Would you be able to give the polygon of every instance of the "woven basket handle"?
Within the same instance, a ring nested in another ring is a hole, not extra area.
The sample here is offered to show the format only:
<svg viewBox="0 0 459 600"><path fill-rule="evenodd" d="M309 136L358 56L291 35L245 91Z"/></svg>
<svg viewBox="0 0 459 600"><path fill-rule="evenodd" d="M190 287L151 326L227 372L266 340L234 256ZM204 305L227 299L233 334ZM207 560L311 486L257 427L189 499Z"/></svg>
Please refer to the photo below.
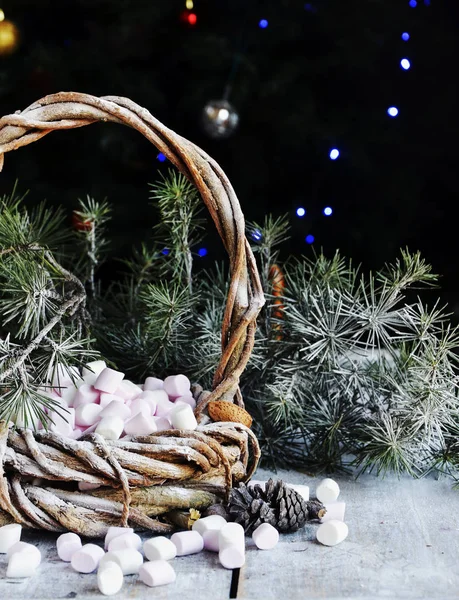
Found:
<svg viewBox="0 0 459 600"><path fill-rule="evenodd" d="M231 278L222 328L222 355L213 378L213 391L199 402L196 412L199 417L210 400L228 400L243 406L239 385L239 378L246 365L253 347L257 314L265 302L254 257L245 235L245 223L239 202L229 181L218 164L197 146L164 126L145 109L126 98L110 96L100 98L85 94L70 92L62 92L44 97L21 112L0 118L0 171L3 167L4 153L36 141L53 131L80 127L101 121L118 123L130 126L140 132L160 151L196 186L212 217L230 259Z"/></svg>

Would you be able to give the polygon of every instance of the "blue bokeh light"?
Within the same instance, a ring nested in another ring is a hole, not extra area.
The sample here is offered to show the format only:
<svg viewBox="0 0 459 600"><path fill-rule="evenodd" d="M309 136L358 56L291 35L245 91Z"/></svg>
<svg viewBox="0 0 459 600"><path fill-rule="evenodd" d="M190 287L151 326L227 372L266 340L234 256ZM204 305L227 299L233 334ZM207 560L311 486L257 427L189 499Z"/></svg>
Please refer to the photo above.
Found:
<svg viewBox="0 0 459 600"><path fill-rule="evenodd" d="M309 12L314 13L318 12L317 11L317 8L311 3L305 3L304 5L304 9Z"/></svg>
<svg viewBox="0 0 459 600"><path fill-rule="evenodd" d="M265 19L261 19L259 22L259 27L263 29L267 28L268 26L268 20Z"/></svg>
<svg viewBox="0 0 459 600"><path fill-rule="evenodd" d="M298 209L297 207L296 213L298 217L302 217L305 216L306 212L306 211L303 207L299 207Z"/></svg>
<svg viewBox="0 0 459 600"><path fill-rule="evenodd" d="M170 250L168 248L164 248L161 252L162 254L166 256L170 254Z"/></svg>
<svg viewBox="0 0 459 600"><path fill-rule="evenodd" d="M333 214L333 210L332 207L328 206L323 209L323 214L326 216L331 216Z"/></svg>
<svg viewBox="0 0 459 600"><path fill-rule="evenodd" d="M208 250L207 249L203 247L198 250L198 255L201 257L203 257L207 255L208 254Z"/></svg>
<svg viewBox="0 0 459 600"><path fill-rule="evenodd" d="M403 41L408 41L410 38L410 34L407 32L402 33L402 37L401 35Z"/></svg>
<svg viewBox="0 0 459 600"><path fill-rule="evenodd" d="M167 159L165 155L161 152L157 154L157 160L161 162L165 162Z"/></svg>
<svg viewBox="0 0 459 600"><path fill-rule="evenodd" d="M252 233L252 237L255 241L259 241L262 239L262 235L260 231L261 230L255 229Z"/></svg>
<svg viewBox="0 0 459 600"><path fill-rule="evenodd" d="M306 243L311 244L313 243L315 239L313 235L312 234L308 234L305 239Z"/></svg>
<svg viewBox="0 0 459 600"><path fill-rule="evenodd" d="M431 0L424 0L424 4L427 6L430 6L431 4Z"/></svg>
<svg viewBox="0 0 459 600"><path fill-rule="evenodd" d="M329 156L331 160L335 160L339 157L340 153L338 149L334 148L330 151Z"/></svg>
<svg viewBox="0 0 459 600"><path fill-rule="evenodd" d="M403 58L400 62L400 64L401 68L405 70L409 70L411 66L411 65L410 61L406 58Z"/></svg>
<svg viewBox="0 0 459 600"><path fill-rule="evenodd" d="M398 107L392 106L388 108L387 113L392 117L396 117L399 113Z"/></svg>
<svg viewBox="0 0 459 600"><path fill-rule="evenodd" d="M409 6L413 8L415 8L417 5L417 0L410 0L409 2Z"/></svg>

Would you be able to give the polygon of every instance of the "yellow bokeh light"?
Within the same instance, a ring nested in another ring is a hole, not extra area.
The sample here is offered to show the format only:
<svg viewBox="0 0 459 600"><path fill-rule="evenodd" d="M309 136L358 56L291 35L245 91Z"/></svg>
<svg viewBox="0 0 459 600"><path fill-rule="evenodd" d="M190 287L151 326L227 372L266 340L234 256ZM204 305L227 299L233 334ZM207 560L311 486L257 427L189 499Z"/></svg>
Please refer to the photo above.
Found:
<svg viewBox="0 0 459 600"><path fill-rule="evenodd" d="M4 11L1 8L0 11L0 22L3 21L4 21L5 17Z"/></svg>
<svg viewBox="0 0 459 600"><path fill-rule="evenodd" d="M186 8L189 10L193 9L194 5L194 4L193 0L186 0Z"/></svg>

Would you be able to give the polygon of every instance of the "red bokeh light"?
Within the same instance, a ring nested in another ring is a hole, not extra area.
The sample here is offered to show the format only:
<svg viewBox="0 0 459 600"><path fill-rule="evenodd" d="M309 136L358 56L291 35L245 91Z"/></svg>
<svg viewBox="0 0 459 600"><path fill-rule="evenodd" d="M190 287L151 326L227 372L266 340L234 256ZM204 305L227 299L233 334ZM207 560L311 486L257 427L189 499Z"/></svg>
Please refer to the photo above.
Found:
<svg viewBox="0 0 459 600"><path fill-rule="evenodd" d="M194 13L190 13L188 16L188 21L190 25L195 25L197 21L197 15Z"/></svg>

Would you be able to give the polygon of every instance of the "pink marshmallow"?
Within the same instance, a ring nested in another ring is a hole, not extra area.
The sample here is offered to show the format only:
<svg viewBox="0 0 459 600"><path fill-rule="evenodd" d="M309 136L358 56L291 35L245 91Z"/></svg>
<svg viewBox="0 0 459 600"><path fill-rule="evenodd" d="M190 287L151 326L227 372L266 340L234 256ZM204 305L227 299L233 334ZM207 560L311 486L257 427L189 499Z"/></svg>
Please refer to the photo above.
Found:
<svg viewBox="0 0 459 600"><path fill-rule="evenodd" d="M135 413L131 413L131 409L124 404L124 403L117 400L113 400L101 410L100 415L101 418L109 416L117 416L125 420L131 417Z"/></svg>
<svg viewBox="0 0 459 600"><path fill-rule="evenodd" d="M70 562L73 555L82 548L82 544L81 540L77 534L71 533L67 533L60 536L57 540L57 552L60 559L65 562Z"/></svg>
<svg viewBox="0 0 459 600"><path fill-rule="evenodd" d="M74 397L73 405L75 409L76 408L81 405L93 403L97 402L99 398L99 392L91 386L87 384L83 384L83 385L79 387Z"/></svg>
<svg viewBox="0 0 459 600"><path fill-rule="evenodd" d="M105 549L107 550L110 543L114 538L128 533L134 533L134 528L127 528L115 526L112 526L108 528L105 538Z"/></svg>
<svg viewBox="0 0 459 600"><path fill-rule="evenodd" d="M67 437L71 436L75 426L75 408L69 408L67 409L62 409L59 413L54 411L49 414L50 418L52 418L53 423L50 423L50 431L54 432Z"/></svg>
<svg viewBox="0 0 459 600"><path fill-rule="evenodd" d="M100 394L100 405L104 408L110 404L111 402L116 401L120 402L124 404L124 399L120 397L113 394L110 394L103 392L101 393Z"/></svg>
<svg viewBox="0 0 459 600"><path fill-rule="evenodd" d="M122 373L107 367L101 371L97 378L96 382L94 386L97 390L111 394L114 394L119 387L125 375Z"/></svg>
<svg viewBox="0 0 459 600"><path fill-rule="evenodd" d="M110 552L118 550L128 549L132 548L139 551L142 545L142 541L139 535L134 533L127 533L115 537L108 545L108 551Z"/></svg>
<svg viewBox="0 0 459 600"><path fill-rule="evenodd" d="M143 399L137 398L131 402L129 407L132 416L135 416L136 414L141 413L145 416L151 416L151 407L149 403Z"/></svg>
<svg viewBox="0 0 459 600"><path fill-rule="evenodd" d="M170 398L176 398L180 396L190 395L190 380L184 375L180 374L167 377L164 381L163 389L164 389Z"/></svg>
<svg viewBox="0 0 459 600"><path fill-rule="evenodd" d="M164 431L172 429L172 427L170 421L165 417L153 417L153 421L155 422L156 427L156 431L161 432L159 431Z"/></svg>
<svg viewBox="0 0 459 600"><path fill-rule="evenodd" d="M61 390L61 397L68 407L74 407L74 400L76 396L77 392L77 388L73 385L68 387Z"/></svg>
<svg viewBox="0 0 459 600"><path fill-rule="evenodd" d="M155 414L155 416L162 417L168 417L172 410L174 409L175 405L174 403L168 400L167 401L161 400L161 401L157 403Z"/></svg>
<svg viewBox="0 0 459 600"><path fill-rule="evenodd" d="M142 389L138 386L132 382L128 380L123 380L118 387L115 392L115 394L121 397L126 401L135 399L142 393Z"/></svg>
<svg viewBox="0 0 459 600"><path fill-rule="evenodd" d="M147 377L146 379L143 387L144 391L152 390L158 390L163 388L163 380L153 377Z"/></svg>
<svg viewBox="0 0 459 600"><path fill-rule="evenodd" d="M190 405L193 410L196 408L196 400L190 395L186 396L180 396L175 399L174 404L181 403L185 403Z"/></svg>
<svg viewBox="0 0 459 600"><path fill-rule="evenodd" d="M204 549L214 552L219 552L219 530L211 530L203 532L202 536L204 541Z"/></svg>
<svg viewBox="0 0 459 600"><path fill-rule="evenodd" d="M151 391L145 391L137 397L135 401L137 402L137 401L141 400L145 402L149 405L150 409L150 415L154 415L156 411L157 404L155 392Z"/></svg>
<svg viewBox="0 0 459 600"><path fill-rule="evenodd" d="M132 417L126 422L124 426L124 430L127 434L132 436L145 435L149 435L156 431L156 424L152 416L146 416L141 413L137 413L136 415Z"/></svg>
<svg viewBox="0 0 459 600"><path fill-rule="evenodd" d="M54 371L52 381L52 386L55 388L65 388L73 385L75 381L81 378L78 368L74 366L69 367L65 367L62 363L58 363Z"/></svg>
<svg viewBox="0 0 459 600"><path fill-rule="evenodd" d="M91 426L100 420L100 414L102 410L101 406L97 404L82 404L75 409L75 423L80 426Z"/></svg>
<svg viewBox="0 0 459 600"><path fill-rule="evenodd" d="M204 542L202 536L196 531L184 531L178 532L173 534L170 539L175 545L177 549L177 556L182 556L197 553L202 551L204 546Z"/></svg>

